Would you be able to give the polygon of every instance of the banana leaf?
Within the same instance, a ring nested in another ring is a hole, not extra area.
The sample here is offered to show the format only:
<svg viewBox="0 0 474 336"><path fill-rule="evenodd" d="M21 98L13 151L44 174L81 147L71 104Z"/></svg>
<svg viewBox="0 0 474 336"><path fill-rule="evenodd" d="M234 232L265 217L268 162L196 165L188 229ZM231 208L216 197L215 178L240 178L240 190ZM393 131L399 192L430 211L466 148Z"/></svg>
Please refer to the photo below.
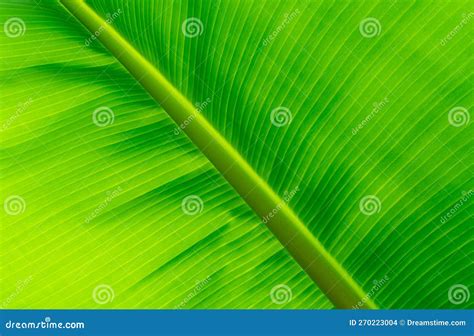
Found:
<svg viewBox="0 0 474 336"><path fill-rule="evenodd" d="M1 194L4 207L1 215L0 262L0 301L5 308L473 308L470 291L473 287L472 168L472 18L468 1L163 1L24 1L0 1L1 45L0 132Z"/></svg>

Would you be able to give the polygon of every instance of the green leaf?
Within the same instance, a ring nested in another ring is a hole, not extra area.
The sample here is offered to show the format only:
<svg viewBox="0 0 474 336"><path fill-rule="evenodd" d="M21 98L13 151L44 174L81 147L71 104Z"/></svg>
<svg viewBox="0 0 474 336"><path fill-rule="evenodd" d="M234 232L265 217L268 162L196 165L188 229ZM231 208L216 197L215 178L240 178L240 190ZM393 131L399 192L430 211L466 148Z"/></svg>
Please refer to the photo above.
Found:
<svg viewBox="0 0 474 336"><path fill-rule="evenodd" d="M2 194L7 210L2 218L1 263L3 306L13 307L93 307L105 302L101 307L216 307L327 308L332 306L296 263L300 263L329 299L339 307L371 305L371 300L386 308L452 308L473 306L468 300L457 300L453 293L470 294L472 261L472 173L472 127L468 121L472 103L470 64L469 14L465 2L342 2L260 1L196 3L157 1L152 2L88 1L101 17L110 19L112 27L102 29L93 12L73 14L96 32L110 54L57 3L1 3L1 23L20 17L26 28L19 37L2 36L2 79ZM187 215L180 205L191 195L202 211ZM293 255L293 260L247 205L253 208ZM120 60L161 106L157 105L119 63ZM167 112L185 128L175 128ZM93 121L94 111L107 118ZM197 115L192 103L201 102ZM128 42L138 51L129 53ZM186 132L195 145L181 133Z"/></svg>

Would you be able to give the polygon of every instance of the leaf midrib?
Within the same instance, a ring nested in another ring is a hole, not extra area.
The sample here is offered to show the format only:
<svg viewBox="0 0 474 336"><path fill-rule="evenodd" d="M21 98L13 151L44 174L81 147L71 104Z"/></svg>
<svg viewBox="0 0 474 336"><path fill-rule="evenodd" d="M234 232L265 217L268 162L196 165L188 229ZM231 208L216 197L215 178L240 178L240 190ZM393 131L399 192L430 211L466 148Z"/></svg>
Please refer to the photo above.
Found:
<svg viewBox="0 0 474 336"><path fill-rule="evenodd" d="M351 276L328 252L291 209L252 168L246 161L206 119L196 111L191 102L168 81L161 72L150 63L111 26L83 1L61 0L62 4L92 33L102 28L98 38L111 53L164 109L175 122L179 125L189 118L194 118L183 131L255 212L261 219L275 209L280 209L266 224L276 237L334 305L339 308L349 308L361 305L365 308L377 308Z"/></svg>

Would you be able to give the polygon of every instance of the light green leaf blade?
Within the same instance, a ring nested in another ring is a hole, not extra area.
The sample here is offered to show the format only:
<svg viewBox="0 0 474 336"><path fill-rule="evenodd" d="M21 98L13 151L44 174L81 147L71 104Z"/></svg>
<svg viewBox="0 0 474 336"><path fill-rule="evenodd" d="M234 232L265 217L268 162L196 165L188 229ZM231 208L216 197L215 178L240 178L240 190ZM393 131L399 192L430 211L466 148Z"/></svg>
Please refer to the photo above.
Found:
<svg viewBox="0 0 474 336"><path fill-rule="evenodd" d="M455 306L448 298L449 289L458 283L472 289L472 204L469 200L472 190L472 128L469 124L456 127L448 122L448 112L458 105L472 111L472 78L469 72L472 24L461 30L443 46L440 42L462 19L467 2L392 2L308 2L221 2L188 6L181 2L155 2L149 7L142 2L89 1L104 17L121 7L124 12L113 24L115 28L159 69L193 102L213 101L201 112L244 157L280 196L298 185L300 189L289 204L311 231L350 274L383 307L407 308L420 307L444 308L471 307L472 301ZM141 179L143 163L148 161L136 147L150 142L151 127L130 133L130 126L147 121L123 105L123 111L131 118L119 128L118 117L106 135L94 129L97 137L89 149L119 147L124 132L128 141L141 134L141 139L124 150L132 158L113 161L124 173L136 164L134 178L144 184L154 177L157 189L164 185L175 193L184 182L176 182L177 167L183 166L182 176L194 175L198 190L202 189L202 171L215 177L235 202L229 205L241 225L244 205L201 155L182 136L176 136L164 113L155 106L96 41L86 49L95 51L93 64L115 64L115 70L104 83L120 78L141 97L133 104L137 110L144 109L143 100L148 101L149 121L153 126L159 113L168 142L157 136L158 141L166 144L168 179L156 179L156 171ZM124 264L130 262L120 243L143 243L143 237L130 238L126 231L120 237L111 224L116 215L126 213L123 223L142 218L149 228L154 212L170 210L173 203L179 212L179 202L187 193L172 196L167 206L142 215L156 200L150 197L133 205L113 202L98 219L106 231L92 231L94 237L108 237L107 253L122 256ZM272 286L262 281L260 293L237 302L232 286L195 297L202 306L255 307L271 305L268 294ZM148 278L130 290L129 301L113 301L119 306L141 306L131 298L151 296L147 306L170 306L178 291L160 288ZM35 144L33 153L43 153L28 128L52 130L48 119L34 119L4 143L21 143L28 139ZM96 194L95 203L89 202L91 209L100 205L105 193L114 189L94 186L72 198L69 214L84 208L83 198ZM199 222L200 233L194 241L206 240L211 218L221 218L223 211L230 211L221 192L213 195L215 213ZM77 158L76 164L84 163L85 146L65 150L80 141L76 138L68 143L58 128L58 139L47 137L49 143L65 143L61 151ZM63 37L81 36L80 43L87 38L83 30L55 7L49 13L62 17ZM35 165L22 146L13 156L30 169L50 168L52 146L46 148L47 158ZM293 265L291 279L299 279L306 291L314 291L285 253L273 241L279 265ZM198 38L185 38L181 24L190 16L202 20L204 31ZM358 24L367 17L376 17L381 26L380 34L370 39L361 35ZM292 123L276 128L270 121L272 111L281 105L291 111ZM381 202L377 211L369 216L360 211L359 201L372 194ZM327 307L319 293L306 294L294 307L311 307L306 300L319 307ZM67 302L63 290L56 297L42 301L66 304L85 304L85 291ZM51 220L50 230L59 225L61 212L55 210L41 218L36 211L34 222ZM77 281L74 288L97 279L103 274L109 258L103 255L104 266L97 265L89 279ZM57 183L58 189L84 175L90 179L89 169L85 167ZM33 181L10 176L9 185L30 188ZM53 189L59 167L38 183ZM34 247L48 251L53 245L43 245L44 238L61 236L50 231L49 236L42 233ZM188 261L187 267L159 269L184 275L194 262ZM68 269L77 266L81 252L93 254L88 245L76 254ZM133 193L125 192L131 199L151 192L148 185ZM44 287L46 280L38 285L39 296L53 292L55 286ZM88 64L82 56L72 77L77 77ZM10 70L25 57L26 48L8 64ZM169 241L152 241L151 250L171 246ZM199 162L199 173L189 168L189 155ZM45 77L26 76L21 82L47 81ZM65 113L69 128L78 117L75 113ZM210 248L205 255L223 256L225 252ZM179 232L193 232L186 227L195 227L186 219ZM171 255L193 245L189 242L170 251ZM248 211L246 219L257 227L258 220ZM125 102L121 89L112 100ZM257 249L241 240L252 256ZM444 222L442 217L453 209L456 214ZM150 166L159 167L164 164L161 156ZM59 63L58 53L49 51L51 59ZM82 81L87 90L94 79L87 78ZM132 274L127 270L128 277L143 277L146 272ZM10 251L19 241L10 240L10 247L1 251ZM272 267L272 280L282 267ZM91 113L90 103L83 103L84 109ZM230 278L240 285L235 271ZM168 259L156 257L158 265ZM63 249L78 248L77 242ZM43 195L48 205L56 203ZM95 159L100 161L104 154L99 152ZM232 299L225 300L226 293L232 293ZM187 159L178 160L176 151ZM374 110L373 102L379 103L379 110ZM104 86L96 83L104 96ZM16 290L11 279L10 292ZM15 238L24 239L24 231ZM186 260L186 255L180 254L179 260ZM96 169L106 170L97 162ZM59 272L49 275L57 279ZM55 48L65 47L62 41Z"/></svg>

